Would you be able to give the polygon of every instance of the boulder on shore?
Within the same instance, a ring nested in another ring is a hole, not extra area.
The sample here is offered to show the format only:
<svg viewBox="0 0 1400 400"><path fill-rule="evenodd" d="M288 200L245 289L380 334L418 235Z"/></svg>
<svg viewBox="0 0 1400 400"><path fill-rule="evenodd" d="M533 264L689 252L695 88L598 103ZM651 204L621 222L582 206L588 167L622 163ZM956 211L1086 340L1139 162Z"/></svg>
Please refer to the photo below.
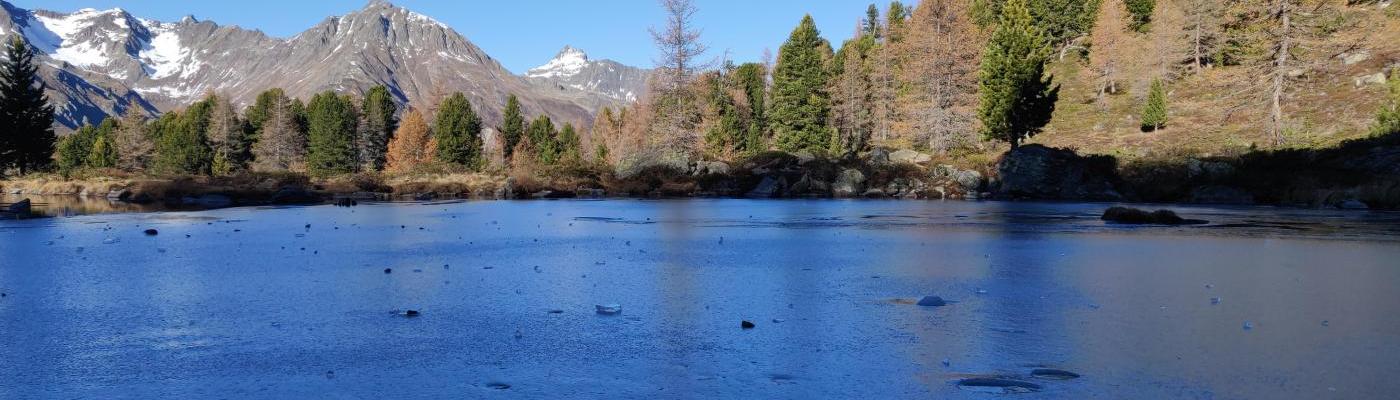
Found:
<svg viewBox="0 0 1400 400"><path fill-rule="evenodd" d="M1108 222L1123 224L1173 225L1183 225L1204 224L1209 222L1199 220L1185 219L1179 216L1175 212L1168 210L1160 210L1153 212L1132 208L1124 207L1111 207L1102 215L1101 219Z"/></svg>
<svg viewBox="0 0 1400 400"><path fill-rule="evenodd" d="M1116 159L1109 156L1099 156L1083 157L1070 150L1050 148L1040 145L1025 145L1014 149L1004 155L998 165L999 184L995 187L1003 197L1054 200L1096 200L1107 201L1122 200L1122 195L1114 188L1118 178L1116 170Z"/></svg>
<svg viewBox="0 0 1400 400"><path fill-rule="evenodd" d="M832 185L832 193L834 197L841 198L847 198L856 197L865 191L866 176L859 169L845 169L838 175L836 180Z"/></svg>
<svg viewBox="0 0 1400 400"><path fill-rule="evenodd" d="M922 164L930 162L933 159L930 155L907 149L902 149L889 154L889 160L894 163L911 164Z"/></svg>

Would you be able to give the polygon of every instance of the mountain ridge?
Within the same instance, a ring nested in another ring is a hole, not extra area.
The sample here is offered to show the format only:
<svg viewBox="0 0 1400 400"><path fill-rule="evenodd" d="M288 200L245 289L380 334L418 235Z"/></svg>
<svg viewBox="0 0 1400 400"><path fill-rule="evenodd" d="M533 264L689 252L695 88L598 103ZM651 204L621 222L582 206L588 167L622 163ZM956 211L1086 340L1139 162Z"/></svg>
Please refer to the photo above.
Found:
<svg viewBox="0 0 1400 400"><path fill-rule="evenodd" d="M374 85L387 85L398 103L431 108L436 101L457 90L466 94L489 126L497 124L507 96L517 94L527 115L547 115L556 120L586 126L599 108L634 101L638 86L645 86L644 70L604 60L588 64L628 71L624 74L586 73L593 86L545 81L511 73L490 55L443 22L381 0L372 0L363 8L342 15L332 16L290 38L276 38L259 31L187 16L174 23L139 18L119 8L100 10L88 8L65 14L46 10L27 10L0 0L0 35L23 34L40 52L41 73L59 117L56 125L70 130L123 112L131 102L151 115L184 107L210 92L230 97L237 104L248 104L262 91L277 87L302 100L327 89L358 96ZM622 83L603 79L630 79Z"/></svg>

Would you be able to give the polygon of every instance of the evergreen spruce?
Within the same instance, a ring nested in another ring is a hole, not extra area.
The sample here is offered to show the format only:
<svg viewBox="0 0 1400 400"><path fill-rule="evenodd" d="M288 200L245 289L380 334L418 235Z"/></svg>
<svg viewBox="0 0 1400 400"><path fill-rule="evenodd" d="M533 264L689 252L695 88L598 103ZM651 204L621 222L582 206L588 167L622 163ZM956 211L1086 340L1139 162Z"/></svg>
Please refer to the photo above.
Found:
<svg viewBox="0 0 1400 400"><path fill-rule="evenodd" d="M379 85L370 89L364 97L361 108L361 120L364 124L360 128L358 142L359 146L359 163L362 169L373 171L383 170L385 166L388 146L399 122L396 117L397 106L387 86Z"/></svg>
<svg viewBox="0 0 1400 400"><path fill-rule="evenodd" d="M530 145L522 147L534 148L535 152L534 157L540 162L547 165L552 165L557 161L559 152L558 135L555 126L549 117L545 116L539 116L530 125L527 132L527 138Z"/></svg>
<svg viewBox="0 0 1400 400"><path fill-rule="evenodd" d="M313 176L322 177L355 172L357 163L355 143L355 136L358 118L353 102L347 97L339 95L329 90L313 97L306 107L307 129L307 170Z"/></svg>
<svg viewBox="0 0 1400 400"><path fill-rule="evenodd" d="M558 158L558 162L571 163L582 161L582 148L581 139L574 126L570 123L565 123L558 134L559 153Z"/></svg>
<svg viewBox="0 0 1400 400"><path fill-rule="evenodd" d="M210 172L213 156L206 133L213 106L211 100L207 99L194 104L181 113L166 113L177 117L168 119L163 117L160 122L156 147L156 167L158 171L168 174L206 174Z"/></svg>
<svg viewBox="0 0 1400 400"><path fill-rule="evenodd" d="M1008 0L984 52L979 77L981 100L978 114L982 123L981 132L985 138L1009 142L1014 149L1024 140L1040 132L1052 116L1060 87L1052 85L1053 77L1045 77L1044 69L1050 50L1044 34L1034 24L1025 0Z"/></svg>
<svg viewBox="0 0 1400 400"><path fill-rule="evenodd" d="M90 153L85 161L88 168L113 168L117 166L118 157L115 148L111 143L110 137L115 130L111 129L105 130L99 129L97 136L92 145Z"/></svg>
<svg viewBox="0 0 1400 400"><path fill-rule="evenodd" d="M86 167L87 160L98 137L97 128L89 125L80 128L74 133L59 140L56 150L57 167L59 172L66 176Z"/></svg>
<svg viewBox="0 0 1400 400"><path fill-rule="evenodd" d="M9 168L15 168L20 174L47 169L52 163L56 139L52 126L54 122L54 110L44 94L44 86L37 76L38 67L33 60L35 50L25 42L22 35L14 35L7 43L4 60L0 62L0 176Z"/></svg>
<svg viewBox="0 0 1400 400"><path fill-rule="evenodd" d="M437 160L474 169L484 166L485 160L481 135L482 128L481 121L466 98L462 93L455 93L445 100L438 109L433 128L433 134L437 144L436 153Z"/></svg>
<svg viewBox="0 0 1400 400"><path fill-rule="evenodd" d="M1127 10L1132 14L1132 22L1131 27L1136 30L1141 32L1146 30L1151 21L1155 6L1155 0L1125 0Z"/></svg>
<svg viewBox="0 0 1400 400"><path fill-rule="evenodd" d="M1168 117L1168 109L1165 85L1160 79L1153 79L1151 86L1141 117L1141 127L1144 132L1150 132L1162 129L1166 126Z"/></svg>
<svg viewBox="0 0 1400 400"><path fill-rule="evenodd" d="M520 141L525 132L526 126L526 122L521 112L520 100L513 94L508 97L505 108L503 112L503 125L497 129L501 132L503 153L507 163L512 158L514 149Z"/></svg>
<svg viewBox="0 0 1400 400"><path fill-rule="evenodd" d="M830 107L827 91L827 62L831 52L830 44L821 38L812 18L809 14L803 18L788 40L781 48L773 74L772 104L768 119L778 147L785 151L822 151L828 148L833 133L826 122Z"/></svg>

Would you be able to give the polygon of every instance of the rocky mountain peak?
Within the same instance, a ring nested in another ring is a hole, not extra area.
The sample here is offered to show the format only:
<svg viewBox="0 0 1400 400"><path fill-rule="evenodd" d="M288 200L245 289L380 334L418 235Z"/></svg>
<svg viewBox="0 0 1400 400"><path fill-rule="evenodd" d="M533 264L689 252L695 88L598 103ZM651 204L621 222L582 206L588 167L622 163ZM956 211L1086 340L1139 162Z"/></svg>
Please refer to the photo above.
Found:
<svg viewBox="0 0 1400 400"><path fill-rule="evenodd" d="M532 78L566 78L576 75L589 65L589 60L588 55L584 52L571 46L566 45L556 56L545 64L528 71L526 75Z"/></svg>

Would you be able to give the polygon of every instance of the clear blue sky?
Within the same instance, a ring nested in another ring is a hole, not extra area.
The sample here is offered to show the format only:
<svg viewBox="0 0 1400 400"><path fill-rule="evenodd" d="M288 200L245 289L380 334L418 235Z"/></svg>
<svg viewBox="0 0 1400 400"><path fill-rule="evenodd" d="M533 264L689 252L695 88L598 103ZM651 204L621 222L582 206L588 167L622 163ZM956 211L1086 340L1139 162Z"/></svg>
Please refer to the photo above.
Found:
<svg viewBox="0 0 1400 400"><path fill-rule="evenodd" d="M609 58L631 65L651 67L655 52L646 28L662 23L661 9L654 0L598 0L594 1L536 0L484 0L480 1L398 0L393 3L430 16L450 26L499 60L510 70L519 73L545 62L567 44L583 49L593 58ZM697 21L704 33L703 40L710 48L709 57L720 57L727 48L733 60L758 61L766 47L776 56L778 48L806 12L812 14L824 36L837 45L853 32L869 1L861 0L695 0L699 10ZM166 0L10 0L14 5L28 9L39 8L67 12L83 8L106 9L120 7L139 17L173 22L186 15L223 24L261 30L273 36L290 37L333 15L341 15L364 6L367 0L226 0L204 1Z"/></svg>

